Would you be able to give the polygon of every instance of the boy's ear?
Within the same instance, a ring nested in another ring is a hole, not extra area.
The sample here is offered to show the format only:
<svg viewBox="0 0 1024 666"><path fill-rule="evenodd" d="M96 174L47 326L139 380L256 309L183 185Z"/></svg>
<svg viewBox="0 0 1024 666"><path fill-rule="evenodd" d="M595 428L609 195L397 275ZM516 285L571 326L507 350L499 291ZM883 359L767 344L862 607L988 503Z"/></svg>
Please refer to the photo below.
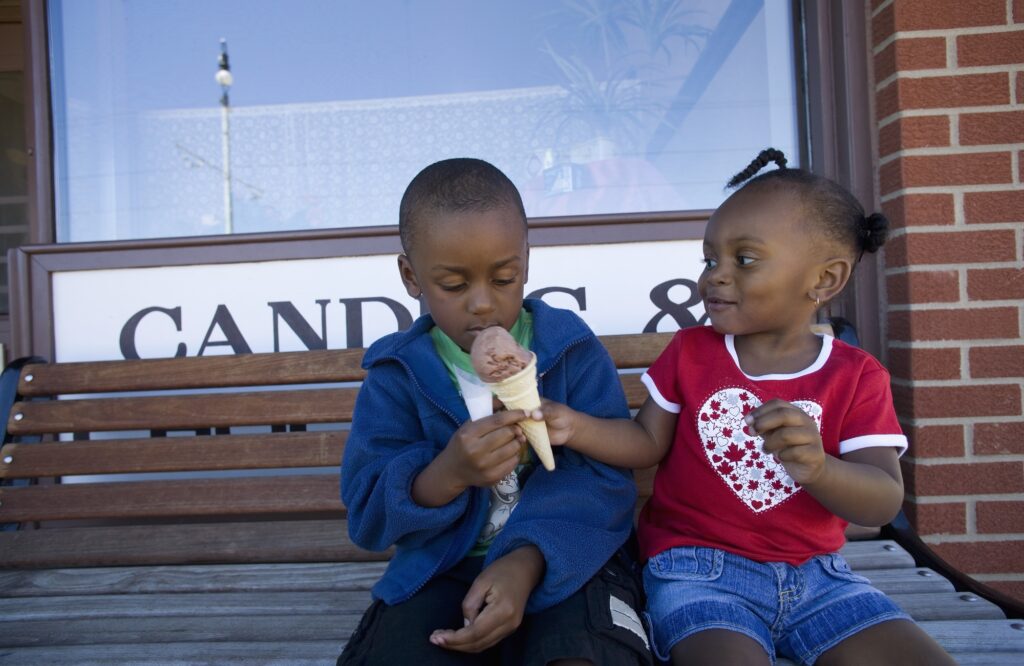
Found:
<svg viewBox="0 0 1024 666"><path fill-rule="evenodd" d="M400 276L408 294L411 298L418 299L422 294L422 289L419 284L411 263L407 255L403 254L398 256L398 267L400 272Z"/></svg>
<svg viewBox="0 0 1024 666"><path fill-rule="evenodd" d="M839 294L845 286L852 273L852 264L849 259L836 257L828 260L820 265L817 282L808 295L813 300L827 302Z"/></svg>

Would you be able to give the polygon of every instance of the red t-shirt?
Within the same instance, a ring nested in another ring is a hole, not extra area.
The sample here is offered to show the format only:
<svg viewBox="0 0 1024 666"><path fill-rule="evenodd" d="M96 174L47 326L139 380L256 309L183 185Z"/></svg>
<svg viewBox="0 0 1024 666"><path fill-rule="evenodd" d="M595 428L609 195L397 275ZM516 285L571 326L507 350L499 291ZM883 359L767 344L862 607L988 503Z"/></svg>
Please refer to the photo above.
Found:
<svg viewBox="0 0 1024 666"><path fill-rule="evenodd" d="M679 414L673 444L655 474L653 494L639 516L638 534L643 557L648 558L664 550L683 545L712 546L761 562L777 561L798 565L815 555L838 550L844 542L845 521L831 513L800 487L773 457L762 453L763 439L749 436L742 419L749 410L776 397L798 405L818 423L826 455L838 456L860 448L879 446L908 447L893 408L887 369L866 352L825 335L820 354L809 367L797 373L750 377L741 371L731 336L722 336L709 327L693 327L679 331L662 354L642 377L654 400L662 409Z"/></svg>

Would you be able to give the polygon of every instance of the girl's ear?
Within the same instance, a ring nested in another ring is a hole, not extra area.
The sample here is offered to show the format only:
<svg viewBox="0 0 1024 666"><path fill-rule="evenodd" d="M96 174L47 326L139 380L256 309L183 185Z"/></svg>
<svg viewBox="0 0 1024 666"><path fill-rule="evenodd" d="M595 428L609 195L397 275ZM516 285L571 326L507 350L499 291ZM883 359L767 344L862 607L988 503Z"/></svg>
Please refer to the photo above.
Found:
<svg viewBox="0 0 1024 666"><path fill-rule="evenodd" d="M411 262L406 254L402 254L398 256L398 267L400 272L400 276L408 294L412 298L419 299L422 294L422 289L419 284L414 270L413 269Z"/></svg>
<svg viewBox="0 0 1024 666"><path fill-rule="evenodd" d="M839 294L845 286L851 276L853 267L851 261L845 258L833 258L826 261L820 266L816 283L808 293L809 298L817 302L827 302Z"/></svg>

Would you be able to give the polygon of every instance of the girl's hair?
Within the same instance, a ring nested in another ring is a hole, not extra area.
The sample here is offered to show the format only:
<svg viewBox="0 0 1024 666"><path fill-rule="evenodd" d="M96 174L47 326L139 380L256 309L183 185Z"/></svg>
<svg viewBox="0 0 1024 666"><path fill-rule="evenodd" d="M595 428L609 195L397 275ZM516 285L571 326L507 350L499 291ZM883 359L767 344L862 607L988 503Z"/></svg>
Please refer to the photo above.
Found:
<svg viewBox="0 0 1024 666"><path fill-rule="evenodd" d="M791 187L805 204L825 235L850 249L859 261L865 252L874 254L885 242L888 234L889 222L881 213L865 214L864 209L853 195L834 181L798 168L794 169L788 168L786 156L777 149L769 148L761 151L751 163L728 182L727 187L744 189L771 186ZM759 171L770 163L775 163L779 168L757 175Z"/></svg>

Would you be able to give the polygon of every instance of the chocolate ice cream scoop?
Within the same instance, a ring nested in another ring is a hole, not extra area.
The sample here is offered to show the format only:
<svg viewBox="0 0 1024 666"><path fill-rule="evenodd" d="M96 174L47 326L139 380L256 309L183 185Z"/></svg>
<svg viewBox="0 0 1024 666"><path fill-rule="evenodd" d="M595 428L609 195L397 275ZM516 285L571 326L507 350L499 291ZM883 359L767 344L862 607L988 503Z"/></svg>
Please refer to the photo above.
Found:
<svg viewBox="0 0 1024 666"><path fill-rule="evenodd" d="M472 365L477 374L484 382L491 383L499 382L512 376L524 369L531 362L532 354L518 344L508 331L500 326L493 326L483 330L476 336L470 351Z"/></svg>

